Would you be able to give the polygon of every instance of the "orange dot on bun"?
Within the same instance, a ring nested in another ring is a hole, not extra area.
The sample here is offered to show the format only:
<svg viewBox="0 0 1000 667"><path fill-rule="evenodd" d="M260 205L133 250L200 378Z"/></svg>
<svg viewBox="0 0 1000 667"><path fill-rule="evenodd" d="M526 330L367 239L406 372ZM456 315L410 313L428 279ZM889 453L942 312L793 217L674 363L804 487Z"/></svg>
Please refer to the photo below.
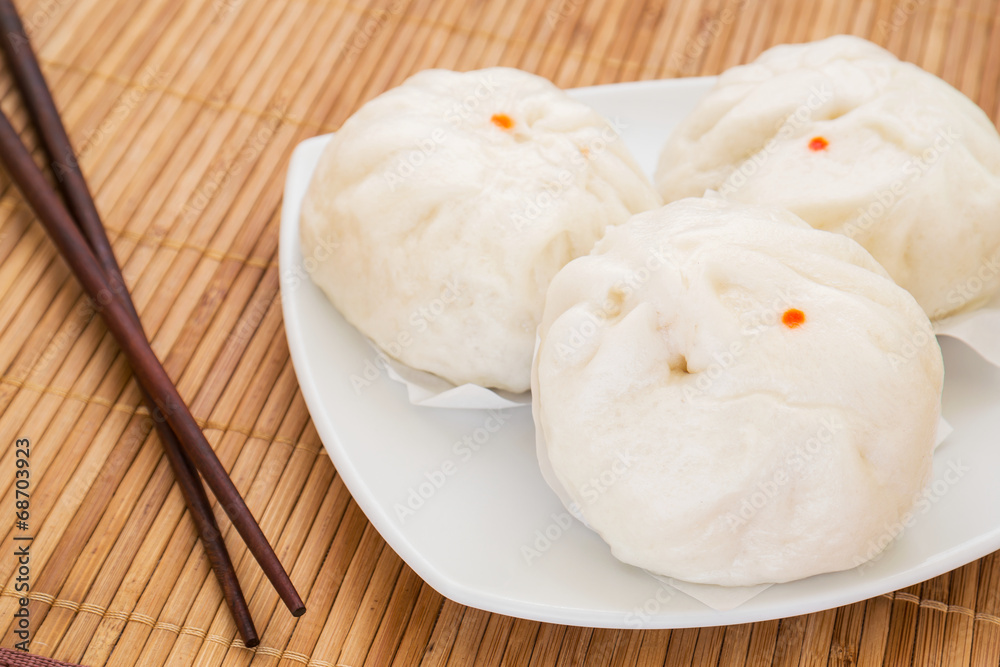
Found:
<svg viewBox="0 0 1000 667"><path fill-rule="evenodd" d="M793 329L802 325L805 321L805 315L801 310L795 309L787 309L782 316L782 323L788 328Z"/></svg>
<svg viewBox="0 0 1000 667"><path fill-rule="evenodd" d="M820 136L815 136L809 143L809 148L813 151L819 151L824 150L828 147L829 143L824 137Z"/></svg>
<svg viewBox="0 0 1000 667"><path fill-rule="evenodd" d="M513 128L515 122L508 115L500 113L492 115L491 122L498 127L505 130L509 130Z"/></svg>

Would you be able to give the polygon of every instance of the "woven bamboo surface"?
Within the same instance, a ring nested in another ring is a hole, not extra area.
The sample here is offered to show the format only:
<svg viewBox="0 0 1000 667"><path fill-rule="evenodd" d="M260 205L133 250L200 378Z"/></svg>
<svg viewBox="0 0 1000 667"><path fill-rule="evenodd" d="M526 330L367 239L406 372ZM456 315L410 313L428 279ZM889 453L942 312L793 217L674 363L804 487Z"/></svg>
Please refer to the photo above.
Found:
<svg viewBox="0 0 1000 667"><path fill-rule="evenodd" d="M849 32L867 37L957 85L995 119L1000 118L1000 2L905 0L550 0L474 1L406 0L22 0L18 1L152 342L307 600L308 615L292 620L234 534L226 535L263 641L254 651L241 644L124 360L102 324L85 306L78 286L4 174L0 174L0 438L0 508L13 507L14 440L32 440L31 652L85 665L351 665L650 665L997 664L1000 648L1000 559L996 554L920 585L836 610L750 625L671 631L615 631L555 626L494 615L449 602L421 581L369 526L324 453L298 389L284 337L278 291L277 242L284 172L293 146L305 138L336 129L360 104L427 66L467 69L502 64L537 72L564 86L717 73L775 44ZM14 646L15 559L0 555L0 644ZM5 70L0 75L2 106L21 128L27 120ZM2 508L3 555L14 552L12 515Z"/></svg>

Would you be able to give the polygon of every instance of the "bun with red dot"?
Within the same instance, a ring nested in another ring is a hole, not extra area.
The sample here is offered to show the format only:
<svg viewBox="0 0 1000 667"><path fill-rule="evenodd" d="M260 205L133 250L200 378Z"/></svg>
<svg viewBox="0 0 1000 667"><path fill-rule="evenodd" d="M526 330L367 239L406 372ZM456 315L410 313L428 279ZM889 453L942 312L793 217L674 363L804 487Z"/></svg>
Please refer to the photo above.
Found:
<svg viewBox="0 0 1000 667"><path fill-rule="evenodd" d="M763 53L755 62L723 72L714 89L677 128L662 151L655 181L666 202L714 190L735 201L783 205L817 228L847 235L864 245L899 284L911 292L933 321L978 307L1000 290L1000 135L986 114L964 95L939 78L865 40L849 36L838 36L813 43L777 46Z"/></svg>
<svg viewBox="0 0 1000 667"><path fill-rule="evenodd" d="M738 586L786 581L854 567L877 555L896 534L889 529L909 522L918 495L928 480L940 409L943 363L930 323L912 296L893 282L865 249L847 237L814 229L786 210L711 199L683 199L611 228L590 254L570 262L550 283L531 380L538 456L545 479L568 508L602 536L618 559L661 575L698 583Z"/></svg>
<svg viewBox="0 0 1000 667"><path fill-rule="evenodd" d="M589 251L608 226L620 224L633 214L661 205L660 198L627 151L614 126L590 107L578 102L543 78L506 67L460 73L441 70L425 70L361 107L331 139L316 170L303 204L300 227L306 269L346 319L395 359L459 385L469 383L518 392L528 389L535 334L549 280L568 261Z"/></svg>

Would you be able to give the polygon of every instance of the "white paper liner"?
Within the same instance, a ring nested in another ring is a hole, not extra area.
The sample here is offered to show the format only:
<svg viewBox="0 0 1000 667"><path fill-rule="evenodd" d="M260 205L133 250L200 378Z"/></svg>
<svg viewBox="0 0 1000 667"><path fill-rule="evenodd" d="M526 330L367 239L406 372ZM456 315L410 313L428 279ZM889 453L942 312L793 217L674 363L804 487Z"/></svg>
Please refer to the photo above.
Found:
<svg viewBox="0 0 1000 667"><path fill-rule="evenodd" d="M674 579L646 571L652 577L717 611L726 611L735 609L758 595L774 584L765 584L743 587L728 587L693 583Z"/></svg>
<svg viewBox="0 0 1000 667"><path fill-rule="evenodd" d="M519 394L468 383L457 386L433 374L415 369L388 357L371 341L369 341L385 365L388 377L405 385L410 403L415 405L440 408L497 410L531 405L531 395L528 391Z"/></svg>
<svg viewBox="0 0 1000 667"><path fill-rule="evenodd" d="M982 307L974 311L957 315L938 322L934 326L935 333L940 336L947 336L962 341L993 365L1000 367L1000 292Z"/></svg>

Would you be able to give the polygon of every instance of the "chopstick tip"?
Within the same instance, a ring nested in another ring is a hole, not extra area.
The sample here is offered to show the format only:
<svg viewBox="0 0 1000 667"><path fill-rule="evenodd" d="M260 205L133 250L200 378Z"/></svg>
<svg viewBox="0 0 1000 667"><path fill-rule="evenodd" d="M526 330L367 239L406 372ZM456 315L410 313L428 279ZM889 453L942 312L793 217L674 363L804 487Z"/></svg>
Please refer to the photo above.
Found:
<svg viewBox="0 0 1000 667"><path fill-rule="evenodd" d="M303 616L306 611L306 606L302 605L291 610L292 615L297 618Z"/></svg>

